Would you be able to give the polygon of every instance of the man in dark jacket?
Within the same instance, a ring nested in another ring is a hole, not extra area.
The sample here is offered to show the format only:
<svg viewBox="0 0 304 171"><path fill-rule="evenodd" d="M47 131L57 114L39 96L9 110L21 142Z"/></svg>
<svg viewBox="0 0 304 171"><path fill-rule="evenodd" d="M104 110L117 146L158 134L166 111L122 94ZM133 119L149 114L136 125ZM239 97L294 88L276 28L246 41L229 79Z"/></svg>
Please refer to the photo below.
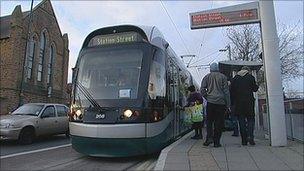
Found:
<svg viewBox="0 0 304 171"><path fill-rule="evenodd" d="M206 141L204 144L206 147L214 141L214 147L221 147L220 140L221 136L224 126L224 118L225 110L230 107L230 97L229 93L228 82L226 76L220 73L217 62L210 65L210 73L205 76L202 81L201 86L201 92L203 96L207 101L207 136ZM214 124L214 130L212 129Z"/></svg>
<svg viewBox="0 0 304 171"><path fill-rule="evenodd" d="M230 95L231 93L232 104L235 108L235 113L238 117L239 122L242 141L242 145L247 145L248 141L251 145L255 145L253 131L254 131L255 117L254 109L255 101L253 93L257 91L259 87L256 83L255 79L250 73L250 68L246 66L244 66L237 74L233 79L231 83L231 90Z"/></svg>

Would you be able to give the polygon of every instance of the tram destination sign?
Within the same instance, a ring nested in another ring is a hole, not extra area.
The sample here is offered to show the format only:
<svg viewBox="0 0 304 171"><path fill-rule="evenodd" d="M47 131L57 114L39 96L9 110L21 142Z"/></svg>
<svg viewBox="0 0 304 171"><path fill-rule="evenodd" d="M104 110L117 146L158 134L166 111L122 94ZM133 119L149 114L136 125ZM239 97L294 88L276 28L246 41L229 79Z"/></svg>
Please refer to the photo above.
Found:
<svg viewBox="0 0 304 171"><path fill-rule="evenodd" d="M224 26L235 25L243 24L256 23L260 22L260 19L258 6L258 2L254 2L250 3L238 5L226 7L210 10L194 13L190 13L191 30L192 29L207 28Z"/></svg>
<svg viewBox="0 0 304 171"><path fill-rule="evenodd" d="M98 46L110 44L117 44L122 43L135 42L140 41L142 40L140 35L138 33L132 32L126 32L124 33L118 33L112 34L100 35L93 37L90 41L88 45L90 47L94 46Z"/></svg>

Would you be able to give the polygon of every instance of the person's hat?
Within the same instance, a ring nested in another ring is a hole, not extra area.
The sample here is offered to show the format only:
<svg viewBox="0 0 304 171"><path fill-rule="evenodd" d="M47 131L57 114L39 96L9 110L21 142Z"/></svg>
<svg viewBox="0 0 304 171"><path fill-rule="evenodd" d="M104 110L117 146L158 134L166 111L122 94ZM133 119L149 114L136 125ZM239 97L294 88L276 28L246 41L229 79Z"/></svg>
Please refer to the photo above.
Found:
<svg viewBox="0 0 304 171"><path fill-rule="evenodd" d="M219 69L218 64L214 62L214 64L213 62L210 66L210 70L211 72L214 71L219 71Z"/></svg>

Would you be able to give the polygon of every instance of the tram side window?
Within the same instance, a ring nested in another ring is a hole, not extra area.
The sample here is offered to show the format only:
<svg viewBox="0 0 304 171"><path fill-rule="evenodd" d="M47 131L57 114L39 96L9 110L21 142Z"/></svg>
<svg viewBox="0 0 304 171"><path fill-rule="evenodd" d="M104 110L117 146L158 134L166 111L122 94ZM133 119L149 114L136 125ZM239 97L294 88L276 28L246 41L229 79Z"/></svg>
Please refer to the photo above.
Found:
<svg viewBox="0 0 304 171"><path fill-rule="evenodd" d="M168 73L167 76L168 74L167 91L167 98L170 112L174 107L175 96L174 85L176 85L176 83L174 75L175 75L173 62L171 60L169 56L168 59L168 64L167 69Z"/></svg>
<svg viewBox="0 0 304 171"><path fill-rule="evenodd" d="M166 80L165 59L165 55L163 51L158 49L154 53L152 62L150 68L150 72L148 89L149 99L149 105L152 109L151 114L151 121L157 121L163 118L164 118L164 109L166 90Z"/></svg>
<svg viewBox="0 0 304 171"><path fill-rule="evenodd" d="M165 61L165 55L162 50L157 50L154 55L150 71L149 83L148 90L150 99L154 100L157 99L164 99L166 92L166 80Z"/></svg>
<svg viewBox="0 0 304 171"><path fill-rule="evenodd" d="M188 95L187 89L189 86L189 77L185 74L180 74L180 75L179 79L180 78L179 82L180 80L179 93L179 97L180 95L179 100L180 100L179 103L181 106L185 106L186 104L187 99Z"/></svg>

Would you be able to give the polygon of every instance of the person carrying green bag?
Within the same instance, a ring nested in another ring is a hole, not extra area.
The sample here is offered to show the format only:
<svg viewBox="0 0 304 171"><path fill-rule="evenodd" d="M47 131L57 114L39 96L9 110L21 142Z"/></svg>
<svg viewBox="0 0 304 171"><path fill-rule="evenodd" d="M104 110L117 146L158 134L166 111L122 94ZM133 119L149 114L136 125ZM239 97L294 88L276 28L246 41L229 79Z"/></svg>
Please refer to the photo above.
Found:
<svg viewBox="0 0 304 171"><path fill-rule="evenodd" d="M198 92L196 90L194 86L192 85L188 87L188 91L190 91L189 97L187 99L187 105L185 106L188 114L189 112L190 114L190 118L188 118L188 122L190 122L192 123L192 127L195 131L195 135L192 137L190 138L195 139L202 139L202 132L203 110L203 99L202 95Z"/></svg>

